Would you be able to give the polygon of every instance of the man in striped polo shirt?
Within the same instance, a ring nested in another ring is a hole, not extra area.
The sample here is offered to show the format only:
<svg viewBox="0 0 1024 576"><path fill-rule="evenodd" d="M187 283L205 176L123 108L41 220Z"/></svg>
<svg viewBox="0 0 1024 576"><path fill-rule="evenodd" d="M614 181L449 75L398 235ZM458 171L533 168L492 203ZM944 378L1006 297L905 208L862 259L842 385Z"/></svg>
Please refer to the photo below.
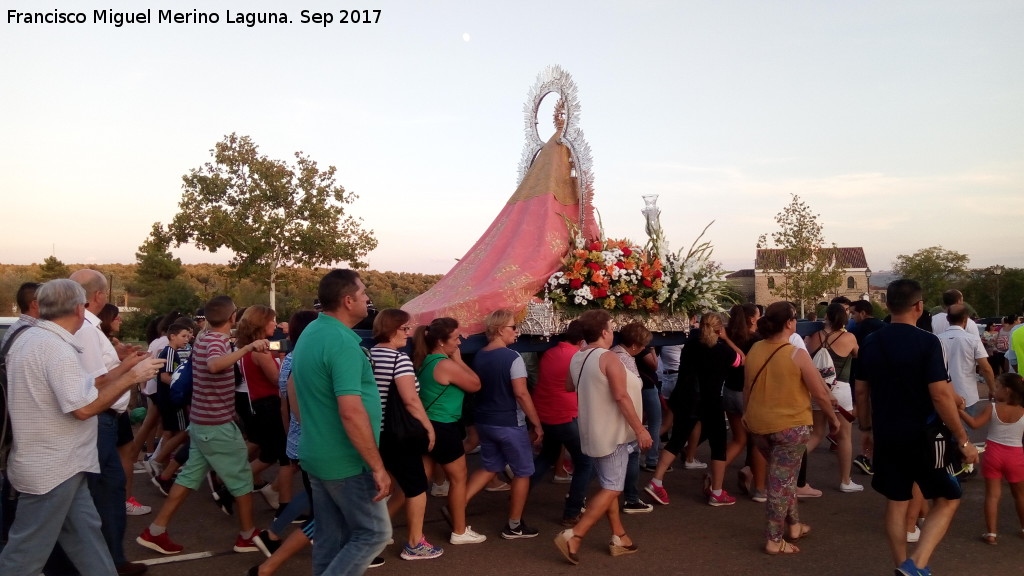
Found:
<svg viewBox="0 0 1024 576"><path fill-rule="evenodd" d="M218 296L209 301L205 307L208 329L197 337L192 354L193 370L193 393L189 432L191 442L188 461L179 474L163 506L154 521L136 540L140 545L164 554L178 553L184 548L170 539L165 529L188 494L198 488L212 467L234 498L241 528L233 548L235 552L255 552L259 550L252 539L255 532L252 501L252 475L245 442L234 420L234 364L250 351L263 352L270 346L267 340L257 340L237 350L231 349L230 332L235 323L236 307L228 296Z"/></svg>

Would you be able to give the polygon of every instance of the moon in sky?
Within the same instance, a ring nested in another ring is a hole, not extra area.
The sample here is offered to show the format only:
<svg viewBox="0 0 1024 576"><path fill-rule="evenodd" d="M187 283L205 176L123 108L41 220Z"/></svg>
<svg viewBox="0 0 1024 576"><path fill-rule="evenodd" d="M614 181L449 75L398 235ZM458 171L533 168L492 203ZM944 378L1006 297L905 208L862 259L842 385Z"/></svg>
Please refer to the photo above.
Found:
<svg viewBox="0 0 1024 576"><path fill-rule="evenodd" d="M470 34L467 32L468 33L463 33L462 38L464 41L465 42L470 42L471 38Z"/></svg>

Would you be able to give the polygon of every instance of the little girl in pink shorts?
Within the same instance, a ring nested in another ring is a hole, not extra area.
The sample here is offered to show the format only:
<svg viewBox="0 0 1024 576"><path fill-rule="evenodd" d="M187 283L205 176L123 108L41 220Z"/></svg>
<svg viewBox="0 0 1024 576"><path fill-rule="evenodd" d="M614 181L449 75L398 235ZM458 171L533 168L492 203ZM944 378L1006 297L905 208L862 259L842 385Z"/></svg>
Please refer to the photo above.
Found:
<svg viewBox="0 0 1024 576"><path fill-rule="evenodd" d="M1024 538L1024 464L1024 447L1021 442L1024 435L1024 379L1017 373L1003 373L996 381L990 394L993 399L992 407L973 419L963 408L959 410L960 417L974 429L989 424L988 434L982 461L982 475L985 480L985 503L984 508L987 531L981 538L988 544L997 544L997 514L1003 477L1007 480L1020 517L1021 529L1020 536Z"/></svg>

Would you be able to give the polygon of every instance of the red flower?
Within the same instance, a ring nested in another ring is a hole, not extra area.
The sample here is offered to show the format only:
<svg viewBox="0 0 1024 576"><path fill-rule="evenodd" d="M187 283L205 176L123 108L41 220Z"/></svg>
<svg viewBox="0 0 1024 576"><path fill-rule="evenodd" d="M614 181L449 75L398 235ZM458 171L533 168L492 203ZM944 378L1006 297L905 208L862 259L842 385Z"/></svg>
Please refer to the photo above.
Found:
<svg viewBox="0 0 1024 576"><path fill-rule="evenodd" d="M661 270L656 270L654 273L654 277L657 278L662 278L663 276L663 274Z"/></svg>
<svg viewBox="0 0 1024 576"><path fill-rule="evenodd" d="M650 288L654 285L653 284L650 280L646 279L643 280L643 285L646 287Z"/></svg>
<svg viewBox="0 0 1024 576"><path fill-rule="evenodd" d="M582 285L582 280L580 279L572 279L569 284L571 289L577 289L581 287Z"/></svg>
<svg viewBox="0 0 1024 576"><path fill-rule="evenodd" d="M626 294L621 297L622 302L626 306L630 306L635 298L630 294Z"/></svg>
<svg viewBox="0 0 1024 576"><path fill-rule="evenodd" d="M622 252L625 257L628 257L632 255L632 251L628 246L622 248Z"/></svg>
<svg viewBox="0 0 1024 576"><path fill-rule="evenodd" d="M601 251L602 247L601 243L596 241L592 242L589 246L590 251Z"/></svg>
<svg viewBox="0 0 1024 576"><path fill-rule="evenodd" d="M587 264L587 265L591 270L596 271L600 270L602 267L601 265L597 263L592 262Z"/></svg>
<svg viewBox="0 0 1024 576"><path fill-rule="evenodd" d="M595 296L598 297L607 297L608 293L607 289L601 288L597 290Z"/></svg>
<svg viewBox="0 0 1024 576"><path fill-rule="evenodd" d="M615 264L616 267L620 269L624 269L625 267L625 263L621 261L617 261Z"/></svg>

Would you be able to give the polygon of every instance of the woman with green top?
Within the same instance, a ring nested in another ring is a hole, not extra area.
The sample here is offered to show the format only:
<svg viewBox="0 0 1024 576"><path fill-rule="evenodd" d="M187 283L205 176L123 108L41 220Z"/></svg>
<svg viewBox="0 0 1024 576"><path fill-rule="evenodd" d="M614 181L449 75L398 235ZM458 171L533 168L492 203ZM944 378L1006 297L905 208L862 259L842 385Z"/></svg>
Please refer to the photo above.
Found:
<svg viewBox="0 0 1024 576"><path fill-rule="evenodd" d="M424 465L430 471L434 463L441 465L450 483L446 513L452 528L450 542L454 545L484 542L486 537L473 531L465 522L467 468L463 442L464 431L460 421L465 392L474 393L482 387L477 375L462 359L459 346L458 322L451 318L436 318L427 326L420 326L415 330L412 360L420 385L419 395L435 433L434 447L424 459Z"/></svg>

